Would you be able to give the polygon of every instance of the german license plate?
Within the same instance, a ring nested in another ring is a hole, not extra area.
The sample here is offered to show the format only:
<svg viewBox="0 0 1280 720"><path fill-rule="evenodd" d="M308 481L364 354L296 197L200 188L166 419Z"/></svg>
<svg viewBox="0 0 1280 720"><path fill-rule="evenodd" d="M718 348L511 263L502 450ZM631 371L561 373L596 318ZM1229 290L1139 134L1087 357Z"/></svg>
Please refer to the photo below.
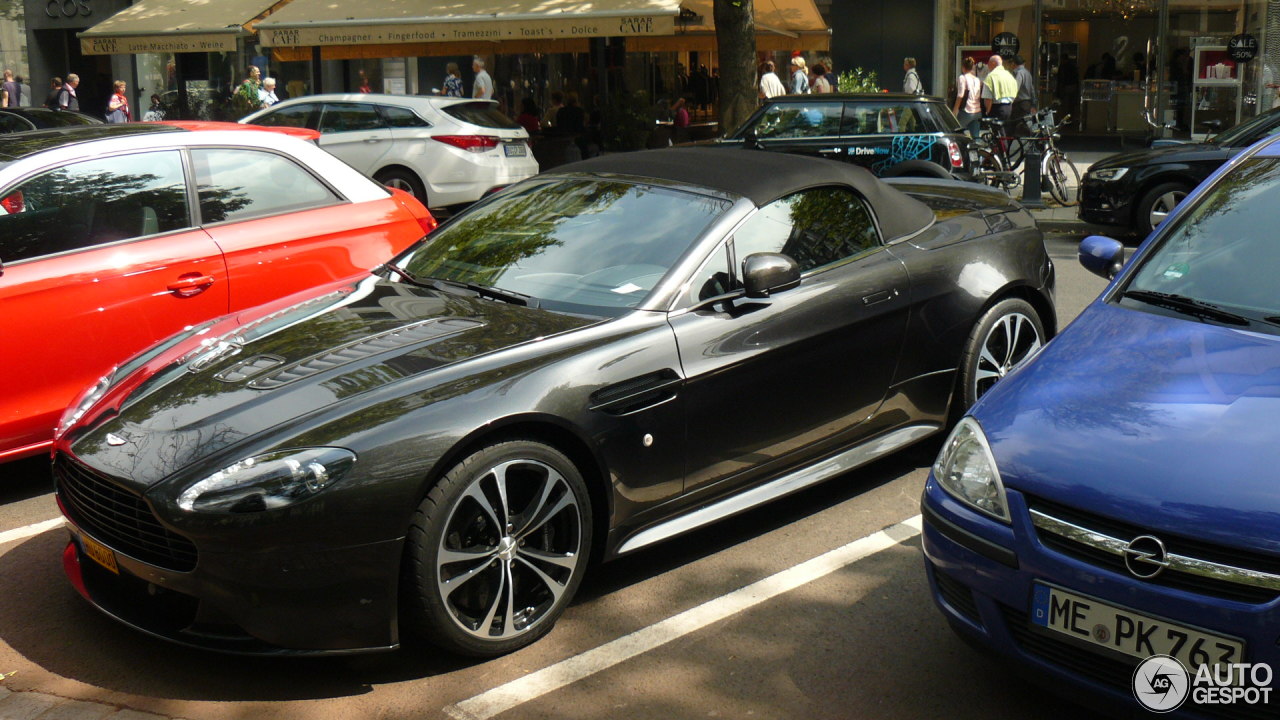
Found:
<svg viewBox="0 0 1280 720"><path fill-rule="evenodd" d="M1035 584L1031 610L1032 623L1065 636L1137 658L1146 658L1160 653L1175 657L1194 673L1200 665L1244 662L1244 643L1232 638L1221 636L1110 605L1092 598L1071 593L1055 587Z"/></svg>
<svg viewBox="0 0 1280 720"><path fill-rule="evenodd" d="M120 574L115 556L113 551L95 540L82 533L80 537L83 548L87 556L108 570L116 574Z"/></svg>
<svg viewBox="0 0 1280 720"><path fill-rule="evenodd" d="M518 142L516 143L505 143L504 146L505 155L509 157L522 157L527 156L527 146L523 143Z"/></svg>

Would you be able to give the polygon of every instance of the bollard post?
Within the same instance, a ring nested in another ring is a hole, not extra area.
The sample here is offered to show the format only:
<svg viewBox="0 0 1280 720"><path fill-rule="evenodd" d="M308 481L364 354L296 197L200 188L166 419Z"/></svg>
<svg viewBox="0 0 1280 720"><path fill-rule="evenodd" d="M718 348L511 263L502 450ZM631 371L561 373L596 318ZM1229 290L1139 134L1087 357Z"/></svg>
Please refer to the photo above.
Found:
<svg viewBox="0 0 1280 720"><path fill-rule="evenodd" d="M1020 202L1025 208L1042 209L1046 207L1042 199L1042 187L1041 167L1042 155L1040 145L1032 139L1032 142L1027 143L1024 155L1024 162L1023 195Z"/></svg>

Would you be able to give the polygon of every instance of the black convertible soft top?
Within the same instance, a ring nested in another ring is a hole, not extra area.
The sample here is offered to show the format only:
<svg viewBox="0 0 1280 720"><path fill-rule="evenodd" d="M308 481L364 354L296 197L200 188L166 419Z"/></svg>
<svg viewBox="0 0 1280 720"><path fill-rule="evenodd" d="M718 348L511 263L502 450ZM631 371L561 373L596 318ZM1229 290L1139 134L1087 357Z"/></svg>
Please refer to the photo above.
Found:
<svg viewBox="0 0 1280 720"><path fill-rule="evenodd" d="M851 186L871 203L886 241L917 233L934 221L934 213L926 205L880 181L864 168L844 162L762 150L703 146L611 154L555 168L554 173L618 174L671 181L718 190L747 198L759 207L805 188L834 184Z"/></svg>

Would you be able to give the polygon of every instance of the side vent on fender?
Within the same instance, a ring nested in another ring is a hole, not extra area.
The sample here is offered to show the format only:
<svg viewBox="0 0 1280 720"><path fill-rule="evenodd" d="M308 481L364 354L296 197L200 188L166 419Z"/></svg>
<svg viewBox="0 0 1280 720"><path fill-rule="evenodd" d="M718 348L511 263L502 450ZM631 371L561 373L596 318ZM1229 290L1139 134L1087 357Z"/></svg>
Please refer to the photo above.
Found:
<svg viewBox="0 0 1280 720"><path fill-rule="evenodd" d="M666 402L677 397L679 386L683 381L676 371L667 368L603 387L591 394L589 410L620 416L634 413Z"/></svg>

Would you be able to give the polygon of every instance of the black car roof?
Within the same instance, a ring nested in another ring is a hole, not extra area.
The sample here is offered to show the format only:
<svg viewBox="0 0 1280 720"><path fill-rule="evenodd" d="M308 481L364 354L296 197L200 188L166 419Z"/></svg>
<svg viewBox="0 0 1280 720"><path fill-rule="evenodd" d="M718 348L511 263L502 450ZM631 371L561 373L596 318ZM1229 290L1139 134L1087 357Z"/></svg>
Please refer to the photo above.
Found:
<svg viewBox="0 0 1280 720"><path fill-rule="evenodd" d="M47 129L0 135L0 162L11 162L34 154L69 145L121 136L138 135L162 132L184 132L183 128L149 123L131 123L129 124L107 124Z"/></svg>
<svg viewBox="0 0 1280 720"><path fill-rule="evenodd" d="M612 154L562 166L554 170L555 174L566 173L617 174L670 181L718 190L747 198L759 207L806 188L835 184L851 186L869 200L875 211L886 241L912 234L928 226L934 219L934 214L926 205L881 182L864 168L848 163L777 152L711 146L707 147L686 147Z"/></svg>

